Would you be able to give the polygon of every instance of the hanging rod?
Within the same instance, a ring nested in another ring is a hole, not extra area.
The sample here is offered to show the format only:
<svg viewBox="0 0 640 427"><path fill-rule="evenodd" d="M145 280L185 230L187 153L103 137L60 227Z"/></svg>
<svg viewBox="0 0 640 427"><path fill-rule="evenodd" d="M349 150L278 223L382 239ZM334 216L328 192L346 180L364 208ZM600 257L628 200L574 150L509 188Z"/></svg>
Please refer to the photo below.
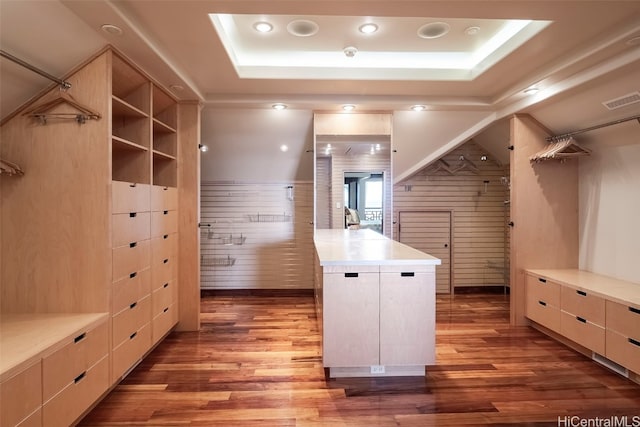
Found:
<svg viewBox="0 0 640 427"><path fill-rule="evenodd" d="M64 90L71 88L71 83L58 78L30 64L12 55L5 51L0 49L0 56L4 57L44 77L48 79L57 83Z"/></svg>
<svg viewBox="0 0 640 427"><path fill-rule="evenodd" d="M629 117L622 119L617 120L583 129L559 135L547 137L546 140L548 142L557 142L575 135L594 130L614 125L633 120L637 120L640 124L640 114L635 116Z"/></svg>

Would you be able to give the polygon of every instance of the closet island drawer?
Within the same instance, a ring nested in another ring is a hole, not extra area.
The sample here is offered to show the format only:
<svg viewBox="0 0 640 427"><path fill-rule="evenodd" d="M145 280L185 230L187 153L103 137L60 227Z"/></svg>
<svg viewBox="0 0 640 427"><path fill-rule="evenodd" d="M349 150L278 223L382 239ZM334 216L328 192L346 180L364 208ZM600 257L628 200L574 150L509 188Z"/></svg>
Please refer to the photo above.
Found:
<svg viewBox="0 0 640 427"><path fill-rule="evenodd" d="M586 291L564 286L561 289L561 309L566 312L582 318L586 319L590 322L604 327L605 323L605 300Z"/></svg>
<svg viewBox="0 0 640 427"><path fill-rule="evenodd" d="M152 186L151 189L151 210L153 211L176 210L178 205L178 197L177 188L172 187Z"/></svg>
<svg viewBox="0 0 640 427"><path fill-rule="evenodd" d="M640 341L640 307L631 305L625 305L608 300L606 303L606 325L607 329L613 330L622 334Z"/></svg>
<svg viewBox="0 0 640 427"><path fill-rule="evenodd" d="M42 365L40 359L39 361L4 381L0 385L0 426L15 426L22 422L21 426L42 425L40 408L42 404Z"/></svg>
<svg viewBox="0 0 640 427"><path fill-rule="evenodd" d="M109 387L109 359L106 355L96 364L82 374L73 379L62 391L44 404L43 409L43 426L52 427L65 427L70 425L92 405Z"/></svg>
<svg viewBox="0 0 640 427"><path fill-rule="evenodd" d="M625 335L620 334L614 331L607 329L606 332L606 351L605 356L617 363L636 373L640 373L640 340L635 339Z"/></svg>
<svg viewBox="0 0 640 427"><path fill-rule="evenodd" d="M136 302L132 303L125 309L113 317L113 341L113 346L116 346L127 340L144 325L151 320L151 299L149 295Z"/></svg>
<svg viewBox="0 0 640 427"><path fill-rule="evenodd" d="M560 285L546 278L533 275L527 273L526 280L526 296L527 300L531 299L537 301L541 301L551 306L560 307Z"/></svg>
<svg viewBox="0 0 640 427"><path fill-rule="evenodd" d="M150 209L150 186L151 185L118 181L112 181L112 213L123 213L149 211Z"/></svg>
<svg viewBox="0 0 640 427"><path fill-rule="evenodd" d="M150 235L150 212L131 212L133 213L121 214L116 214L112 215L113 236L112 243L112 247L118 247L148 239Z"/></svg>
<svg viewBox="0 0 640 427"><path fill-rule="evenodd" d="M525 307L526 315L528 318L545 327L556 332L560 332L561 324L561 313L560 308L549 304L542 300L531 298L527 298Z"/></svg>
<svg viewBox="0 0 640 427"><path fill-rule="evenodd" d="M147 269L134 273L117 281L112 284L112 313L119 313L132 304L142 299L151 293L151 271L148 267Z"/></svg>
<svg viewBox="0 0 640 427"><path fill-rule="evenodd" d="M62 390L74 383L76 379L81 378L88 369L108 354L108 325L106 320L94 328L82 332L70 338L64 346L50 355L44 357L42 370L43 378L43 401L46 402Z"/></svg>
<svg viewBox="0 0 640 427"><path fill-rule="evenodd" d="M118 381L145 353L151 347L151 330L150 323L148 323L132 334L123 342L114 349L112 353L112 364L113 380Z"/></svg>
<svg viewBox="0 0 640 427"><path fill-rule="evenodd" d="M122 278L130 276L131 274L149 268L151 259L150 240L143 240L136 242L132 242L127 245L121 246L113 249L113 255L112 278L114 282Z"/></svg>
<svg viewBox="0 0 640 427"><path fill-rule="evenodd" d="M158 237L162 237L169 234L177 232L177 211L173 210L162 210L164 211L151 212L151 237L154 238Z"/></svg>
<svg viewBox="0 0 640 427"><path fill-rule="evenodd" d="M599 354L605 354L605 328L586 319L561 310L561 326L560 333L575 342Z"/></svg>

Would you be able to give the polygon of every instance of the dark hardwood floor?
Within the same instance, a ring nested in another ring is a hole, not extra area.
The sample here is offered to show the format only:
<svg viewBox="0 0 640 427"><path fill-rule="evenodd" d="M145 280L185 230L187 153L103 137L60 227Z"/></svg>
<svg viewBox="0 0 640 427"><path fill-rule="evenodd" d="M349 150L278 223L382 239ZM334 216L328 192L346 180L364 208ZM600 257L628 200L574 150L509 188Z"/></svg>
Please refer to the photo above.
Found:
<svg viewBox="0 0 640 427"><path fill-rule="evenodd" d="M172 333L81 422L82 426L437 426L483 425L506 426L570 426L600 418L640 426L640 386L614 373L529 327L510 327L508 320L508 297L501 294L438 296L437 301L437 366L428 367L426 377L325 380L319 352L319 338L312 296L262 296L240 295L205 296L202 301L202 330L198 333Z"/></svg>

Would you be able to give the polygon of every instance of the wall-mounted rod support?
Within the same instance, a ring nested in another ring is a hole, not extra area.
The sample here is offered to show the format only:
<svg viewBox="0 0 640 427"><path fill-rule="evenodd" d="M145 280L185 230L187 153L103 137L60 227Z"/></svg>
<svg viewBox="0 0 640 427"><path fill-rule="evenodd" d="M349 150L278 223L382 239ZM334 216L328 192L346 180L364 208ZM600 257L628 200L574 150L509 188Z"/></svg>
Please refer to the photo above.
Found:
<svg viewBox="0 0 640 427"><path fill-rule="evenodd" d="M635 116L629 117L605 123L597 125L587 128L559 135L547 137L546 140L548 142L557 142L573 136L579 134L590 131L614 125L633 120L637 120L640 124L640 114Z"/></svg>
<svg viewBox="0 0 640 427"><path fill-rule="evenodd" d="M8 59L23 67L44 77L58 84L61 88L65 90L71 88L71 83L58 78L28 63L12 55L5 51L0 49L0 56Z"/></svg>

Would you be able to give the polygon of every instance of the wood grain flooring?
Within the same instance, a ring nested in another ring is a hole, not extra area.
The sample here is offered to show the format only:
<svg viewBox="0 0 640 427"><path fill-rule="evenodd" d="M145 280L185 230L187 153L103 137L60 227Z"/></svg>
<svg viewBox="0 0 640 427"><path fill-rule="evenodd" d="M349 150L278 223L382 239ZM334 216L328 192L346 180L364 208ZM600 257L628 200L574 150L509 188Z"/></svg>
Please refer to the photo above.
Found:
<svg viewBox="0 0 640 427"><path fill-rule="evenodd" d="M224 294L202 298L202 330L198 333L186 332L172 333L119 385L81 421L80 426L439 426L483 425L504 426L570 426L596 419L640 424L640 386L612 372L530 327L509 327L508 297L501 294L437 296L437 365L428 367L426 377L326 380L319 353L319 341L312 296Z"/></svg>

